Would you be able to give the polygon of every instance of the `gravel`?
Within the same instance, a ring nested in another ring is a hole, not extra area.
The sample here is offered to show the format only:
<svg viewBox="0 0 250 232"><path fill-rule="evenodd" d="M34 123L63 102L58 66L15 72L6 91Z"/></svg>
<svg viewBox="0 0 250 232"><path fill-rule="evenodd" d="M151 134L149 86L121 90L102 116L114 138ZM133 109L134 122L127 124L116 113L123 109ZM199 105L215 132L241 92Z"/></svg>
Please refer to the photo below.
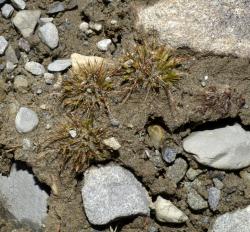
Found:
<svg viewBox="0 0 250 232"><path fill-rule="evenodd" d="M58 31L56 27L53 23L49 22L39 28L38 33L39 36L42 42L46 44L46 45L52 49L54 49L58 46L59 40L59 36Z"/></svg>
<svg viewBox="0 0 250 232"><path fill-rule="evenodd" d="M25 65L25 69L34 75L43 75L45 73L45 69L43 65L39 63L32 61L28 62Z"/></svg>
<svg viewBox="0 0 250 232"><path fill-rule="evenodd" d="M208 204L207 201L204 200L194 189L190 189L188 193L187 202L191 209L195 210L196 211L203 210L207 208L208 208Z"/></svg>
<svg viewBox="0 0 250 232"><path fill-rule="evenodd" d="M180 158L178 158L172 166L168 167L166 174L169 178L175 182L176 184L182 180L186 173L188 167L187 163L184 159Z"/></svg>
<svg viewBox="0 0 250 232"><path fill-rule="evenodd" d="M221 191L218 189L214 187L212 187L208 189L208 200L209 206L212 211L216 211L218 207L221 195Z"/></svg>
<svg viewBox="0 0 250 232"><path fill-rule="evenodd" d="M140 214L143 215L149 215L149 202L147 192L132 174L127 170L119 166L113 165L109 165L98 168L96 167L91 168L84 173L84 185L82 189L82 195L85 212L91 224L102 225L106 224L114 220L124 217L129 217Z"/></svg>
<svg viewBox="0 0 250 232"><path fill-rule="evenodd" d="M26 52L27 53L31 52L30 51L30 45L28 41L23 38L20 38L18 42L18 45L21 50Z"/></svg>
<svg viewBox="0 0 250 232"><path fill-rule="evenodd" d="M177 152L175 149L167 147L164 147L162 150L162 157L164 161L168 163L172 163L174 162L176 158Z"/></svg>
<svg viewBox="0 0 250 232"><path fill-rule="evenodd" d="M37 115L34 111L30 109L25 107L21 107L18 112L15 119L15 124L16 128L19 133L26 133L30 132L36 128L39 122L38 116Z"/></svg>

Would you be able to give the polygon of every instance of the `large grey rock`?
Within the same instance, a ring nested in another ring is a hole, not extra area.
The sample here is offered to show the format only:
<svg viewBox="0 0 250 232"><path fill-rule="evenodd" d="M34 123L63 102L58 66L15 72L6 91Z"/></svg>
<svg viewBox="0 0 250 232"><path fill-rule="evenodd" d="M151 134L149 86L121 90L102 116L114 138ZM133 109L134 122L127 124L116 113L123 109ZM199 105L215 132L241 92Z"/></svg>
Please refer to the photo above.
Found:
<svg viewBox="0 0 250 232"><path fill-rule="evenodd" d="M13 5L8 4L5 4L1 9L1 14L2 12L3 17L8 18L13 14L14 10L15 9L11 6Z"/></svg>
<svg viewBox="0 0 250 232"><path fill-rule="evenodd" d="M43 190L39 186L35 180L33 175L26 170L18 169L16 165L13 165L9 176L2 176L0 173L0 200L3 200L6 207L8 207L7 210L15 216L17 220L22 221L22 220L29 221L40 226L41 226L43 221L47 215L47 204L48 194Z"/></svg>
<svg viewBox="0 0 250 232"><path fill-rule="evenodd" d="M231 54L243 57L250 57L250 25L250 6L249 1L243 0L229 0L209 1L187 0L161 0L148 6L143 6L137 7L138 17L138 26L143 25L146 30L155 29L159 34L161 40L173 47L189 47L198 51L207 51L219 54Z"/></svg>
<svg viewBox="0 0 250 232"><path fill-rule="evenodd" d="M127 170L119 166L113 165L109 165L98 168L94 167L86 171L84 175L84 185L82 189L82 195L84 207L85 211L90 223L98 225L103 225L108 223L116 219L140 214L141 215L149 215L149 202L147 192L131 173Z"/></svg>
<svg viewBox="0 0 250 232"><path fill-rule="evenodd" d="M194 155L195 159L199 162L203 164L214 168L223 169L240 169L246 167L250 165L250 132L245 131L239 124L235 124L235 125L217 129L194 132L183 140L183 147L185 151Z"/></svg>
<svg viewBox="0 0 250 232"><path fill-rule="evenodd" d="M41 11L39 10L21 10L23 11L19 11L15 16L12 21L15 26L20 32L23 36L25 38L31 36L34 31L35 28L41 13Z"/></svg>
<svg viewBox="0 0 250 232"><path fill-rule="evenodd" d="M233 212L224 214L220 216L216 219L214 223L211 227L209 231L210 232L249 232L250 230L250 219L249 221L250 215L250 204L249 206L243 209L240 209Z"/></svg>
<svg viewBox="0 0 250 232"><path fill-rule="evenodd" d="M21 107L18 112L15 119L15 124L16 128L19 133L26 133L30 132L38 125L39 121L37 114L32 110L28 108L24 107Z"/></svg>
<svg viewBox="0 0 250 232"><path fill-rule="evenodd" d="M58 72L63 71L70 67L72 63L71 60L72 59L59 59L54 61L48 65L48 71L53 72Z"/></svg>
<svg viewBox="0 0 250 232"><path fill-rule="evenodd" d="M56 27L53 23L49 22L39 28L38 33L39 36L43 43L44 43L49 47L52 49L56 48L57 47L59 42L59 38L58 31Z"/></svg>
<svg viewBox="0 0 250 232"><path fill-rule="evenodd" d="M0 36L0 55L3 55L5 52L8 46L8 41L4 38L6 37Z"/></svg>
<svg viewBox="0 0 250 232"><path fill-rule="evenodd" d="M45 69L43 65L39 63L33 61L29 61L31 62L27 62L25 65L25 68L26 70L34 75L43 75L45 73Z"/></svg>

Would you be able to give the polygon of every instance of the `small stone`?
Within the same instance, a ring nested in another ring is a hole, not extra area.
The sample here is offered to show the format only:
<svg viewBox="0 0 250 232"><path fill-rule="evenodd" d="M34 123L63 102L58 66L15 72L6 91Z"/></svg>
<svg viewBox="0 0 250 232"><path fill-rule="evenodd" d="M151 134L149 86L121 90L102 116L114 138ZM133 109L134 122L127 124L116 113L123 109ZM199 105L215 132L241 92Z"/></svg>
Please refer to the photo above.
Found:
<svg viewBox="0 0 250 232"><path fill-rule="evenodd" d="M39 19L39 23L41 26L47 23L52 23L54 19L55 18L49 17L43 17Z"/></svg>
<svg viewBox="0 0 250 232"><path fill-rule="evenodd" d="M52 49L56 48L58 46L59 40L59 36L58 31L55 25L54 24L49 22L45 24L38 29L38 34L43 43L44 43L49 47Z"/></svg>
<svg viewBox="0 0 250 232"><path fill-rule="evenodd" d="M121 146L117 140L115 139L117 138L112 137L111 138L103 140L103 143L107 146L113 149L114 150L118 150L122 147Z"/></svg>
<svg viewBox="0 0 250 232"><path fill-rule="evenodd" d="M218 207L220 199L221 193L222 192L218 189L214 187L212 187L208 189L208 200L209 206L212 211L216 211Z"/></svg>
<svg viewBox="0 0 250 232"><path fill-rule="evenodd" d="M69 133L72 138L75 138L77 135L77 131L72 129L73 130L69 130Z"/></svg>
<svg viewBox="0 0 250 232"><path fill-rule="evenodd" d="M1 12L4 18L8 18L12 16L11 15L13 14L14 10L15 9L11 6L13 5L8 4L6 4L1 8Z"/></svg>
<svg viewBox="0 0 250 232"><path fill-rule="evenodd" d="M51 129L51 125L50 124L46 124L46 129L49 130Z"/></svg>
<svg viewBox="0 0 250 232"><path fill-rule="evenodd" d="M231 170L236 169L240 169L246 167L250 165L250 157L249 153L250 147L250 132L243 129L238 123L232 126L228 126L221 128L217 129L194 132L183 140L183 147L185 151L189 153L194 154L194 157L198 162L211 167L219 169L227 169Z"/></svg>
<svg viewBox="0 0 250 232"><path fill-rule="evenodd" d="M156 202L154 202L154 207L156 215L156 219L161 222L174 223L183 223L188 220L188 217L171 202L172 201L166 200L160 196L158 196Z"/></svg>
<svg viewBox="0 0 250 232"><path fill-rule="evenodd" d="M48 71L53 72L59 72L63 71L67 69L71 66L71 59L59 59L54 61L48 65Z"/></svg>
<svg viewBox="0 0 250 232"><path fill-rule="evenodd" d="M186 174L187 178L191 181L192 181L204 171L197 169L189 168Z"/></svg>
<svg viewBox="0 0 250 232"><path fill-rule="evenodd" d="M182 180L186 173L188 166L187 162L183 159L181 158L177 158L179 159L176 159L174 164L173 165L168 167L166 174L169 178L175 182L176 184Z"/></svg>
<svg viewBox="0 0 250 232"><path fill-rule="evenodd" d="M245 208L236 210L236 211L228 213L218 216L214 223L211 227L211 232L249 232L250 224L250 219L249 221L250 215L250 205Z"/></svg>
<svg viewBox="0 0 250 232"><path fill-rule="evenodd" d="M109 22L113 25L115 25L119 22L116 20L112 20Z"/></svg>
<svg viewBox="0 0 250 232"><path fill-rule="evenodd" d="M32 131L38 124L39 120L37 115L34 111L30 109L25 107L21 107L18 112L16 116L15 122L16 128L19 133L27 133Z"/></svg>
<svg viewBox="0 0 250 232"><path fill-rule="evenodd" d="M97 32L101 32L102 28L102 24L98 23L90 23L89 26L91 29Z"/></svg>
<svg viewBox="0 0 250 232"><path fill-rule="evenodd" d="M6 39L2 36L0 36L0 55L4 55L5 52L8 46L8 43Z"/></svg>
<svg viewBox="0 0 250 232"><path fill-rule="evenodd" d="M18 45L21 50L26 52L26 53L30 52L30 45L28 41L23 38L20 38L18 42Z"/></svg>
<svg viewBox="0 0 250 232"><path fill-rule="evenodd" d="M16 55L16 53L12 46L10 45L9 45L5 52L5 60L14 63L12 64L16 64L18 63L18 59Z"/></svg>
<svg viewBox="0 0 250 232"><path fill-rule="evenodd" d="M119 127L120 123L120 121L115 118L111 117L110 120L110 124L114 127Z"/></svg>
<svg viewBox="0 0 250 232"><path fill-rule="evenodd" d="M34 150L33 149L33 144L30 139L26 138L24 138L22 143L23 149L23 150L28 151Z"/></svg>
<svg viewBox="0 0 250 232"><path fill-rule="evenodd" d="M222 181L217 178L213 178L213 182L215 187L220 190L223 189L224 185Z"/></svg>
<svg viewBox="0 0 250 232"><path fill-rule="evenodd" d="M65 10L64 3L62 2L56 1L54 2L50 5L47 13L50 14L55 14L61 12L63 12Z"/></svg>
<svg viewBox="0 0 250 232"><path fill-rule="evenodd" d="M23 36L25 38L26 38L32 35L36 26L41 13L41 11L39 10L21 10L23 11L19 11L15 16L12 21L15 26L20 32Z"/></svg>
<svg viewBox="0 0 250 232"><path fill-rule="evenodd" d="M6 64L6 69L7 73L11 73L17 66L17 65L9 61L7 61Z"/></svg>
<svg viewBox="0 0 250 232"><path fill-rule="evenodd" d="M161 126L157 125L151 125L153 126L149 126L147 129L148 135L149 133L150 140L152 144L155 148L155 149L159 149L162 146L166 139L166 132Z"/></svg>
<svg viewBox="0 0 250 232"><path fill-rule="evenodd" d="M47 107L46 104L41 104L40 107L41 109L46 110Z"/></svg>
<svg viewBox="0 0 250 232"><path fill-rule="evenodd" d="M25 65L25 68L26 70L34 75L43 75L45 73L45 69L43 65L39 63L33 61L29 61L31 62L27 62Z"/></svg>
<svg viewBox="0 0 250 232"><path fill-rule="evenodd" d="M20 10L24 10L26 6L26 3L22 0L11 0L12 3L14 7L15 7Z"/></svg>
<svg viewBox="0 0 250 232"><path fill-rule="evenodd" d="M38 95L42 94L43 90L42 92L42 88L41 90L40 88L36 90L36 94Z"/></svg>
<svg viewBox="0 0 250 232"><path fill-rule="evenodd" d="M202 87L205 87L206 86L206 82L204 81L202 81L201 84Z"/></svg>
<svg viewBox="0 0 250 232"><path fill-rule="evenodd" d="M100 41L97 43L98 50L99 49L101 51L107 51L109 47L112 43L113 42L109 39L104 39Z"/></svg>
<svg viewBox="0 0 250 232"><path fill-rule="evenodd" d="M162 152L162 157L164 161L168 163L172 163L174 162L176 158L177 152L175 149L167 147L163 147Z"/></svg>
<svg viewBox="0 0 250 232"><path fill-rule="evenodd" d="M191 189L190 190L187 197L187 202L191 209L198 211L198 210L202 210L208 208L208 204L195 190Z"/></svg>
<svg viewBox="0 0 250 232"><path fill-rule="evenodd" d="M89 28L89 24L87 22L83 22L79 25L79 29L83 32L85 33Z"/></svg>
<svg viewBox="0 0 250 232"><path fill-rule="evenodd" d="M91 224L98 225L103 225L120 218L129 217L137 215L149 215L149 198L147 193L140 182L136 179L132 173L122 167L115 165L109 165L96 168L98 167L93 167L84 172L84 185L82 189L82 195L84 207L87 217Z"/></svg>
<svg viewBox="0 0 250 232"><path fill-rule="evenodd" d="M15 89L20 91L23 92L27 92L28 85L29 85L27 80L26 80L25 76L21 75L19 75L15 77L14 82L14 87Z"/></svg>
<svg viewBox="0 0 250 232"><path fill-rule="evenodd" d="M54 74L50 73L44 73L44 75L45 83L49 85L52 85L55 78Z"/></svg>

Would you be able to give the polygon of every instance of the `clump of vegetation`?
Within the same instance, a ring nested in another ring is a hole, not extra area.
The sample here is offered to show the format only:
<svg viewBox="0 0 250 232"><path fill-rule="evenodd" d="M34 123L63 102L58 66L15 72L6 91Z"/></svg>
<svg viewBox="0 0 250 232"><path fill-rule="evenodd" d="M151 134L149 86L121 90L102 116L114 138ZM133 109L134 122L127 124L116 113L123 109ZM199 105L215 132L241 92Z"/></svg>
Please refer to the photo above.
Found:
<svg viewBox="0 0 250 232"><path fill-rule="evenodd" d="M91 162L102 161L107 159L111 157L111 153L103 143L102 144L103 139L107 138L107 133L105 129L101 128L97 128L93 126L93 121L89 120L82 120L77 117L72 118L66 117L58 125L55 131L48 139L43 149L48 147L52 148L56 150L58 155L61 156L62 164L62 170L66 168L70 168L74 173L79 173L85 170L89 166Z"/></svg>
<svg viewBox="0 0 250 232"><path fill-rule="evenodd" d="M204 115L205 114L209 112L214 112L223 116L227 115L232 108L235 107L240 108L245 104L245 100L240 94L239 95L235 89L231 89L229 86L225 86L222 88L218 88L215 86L210 86L207 90L197 96L197 100L199 101L199 105L200 105L197 110L199 112Z"/></svg>
<svg viewBox="0 0 250 232"><path fill-rule="evenodd" d="M141 45L136 45L128 52L124 55L122 59L123 67L123 72L124 80L129 86L124 101L126 101L134 91L141 89L145 89L149 92L151 90L157 91L161 88L168 91L170 86L175 83L180 79L180 75L176 72L176 68L180 65L180 58L175 57L170 49L165 46L154 41L152 42L145 42Z"/></svg>
<svg viewBox="0 0 250 232"><path fill-rule="evenodd" d="M77 71L72 70L70 77L64 80L62 84L62 103L64 107L68 108L72 111L79 108L85 113L90 114L94 110L102 106L106 107L106 102L107 94L112 88L112 84L108 78L112 76L114 71L103 62L97 62L95 63L89 63L86 65L81 65Z"/></svg>

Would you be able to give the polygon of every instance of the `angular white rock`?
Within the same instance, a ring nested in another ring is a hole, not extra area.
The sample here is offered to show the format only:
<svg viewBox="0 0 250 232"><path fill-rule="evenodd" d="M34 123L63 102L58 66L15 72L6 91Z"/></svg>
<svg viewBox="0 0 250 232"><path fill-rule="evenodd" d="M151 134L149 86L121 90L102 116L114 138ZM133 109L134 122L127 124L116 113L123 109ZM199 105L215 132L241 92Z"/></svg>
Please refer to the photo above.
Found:
<svg viewBox="0 0 250 232"><path fill-rule="evenodd" d="M17 169L16 165L13 165L9 177L0 175L0 196L4 201L8 211L13 214L14 218L15 216L18 221L24 220L28 220L35 224L41 226L43 221L47 215L47 204L48 194L38 186L35 180L33 175L28 172L27 170Z"/></svg>
<svg viewBox="0 0 250 232"><path fill-rule="evenodd" d="M99 168L95 167L91 168L84 173L84 185L82 189L82 195L85 212L91 224L104 225L114 220L124 217L129 217L140 214L141 215L149 215L149 198L147 192L130 171L116 165L108 165Z"/></svg>
<svg viewBox="0 0 250 232"><path fill-rule="evenodd" d="M34 75L43 75L45 73L45 69L43 65L39 63L32 61L28 62L25 65L25 69Z"/></svg>
<svg viewBox="0 0 250 232"><path fill-rule="evenodd" d="M250 204L249 206L243 209L240 209L233 212L224 214L220 216L216 219L214 223L211 227L209 231L210 232L249 232L250 226L250 219L249 221L250 215Z"/></svg>
<svg viewBox="0 0 250 232"><path fill-rule="evenodd" d="M219 169L240 169L246 167L250 165L250 132L245 131L239 124L236 124L232 126L227 126L223 128L218 129L195 132L191 133L188 137L184 139L183 143L183 147L186 152L193 154L196 160L201 163L208 166Z"/></svg>
<svg viewBox="0 0 250 232"><path fill-rule="evenodd" d="M24 10L26 6L26 5L25 1L21 0L11 0L12 3L14 7L18 8L16 9Z"/></svg>
<svg viewBox="0 0 250 232"><path fill-rule="evenodd" d="M8 41L2 36L0 36L0 55L3 55L4 54L6 49L7 49L8 45Z"/></svg>
<svg viewBox="0 0 250 232"><path fill-rule="evenodd" d="M56 27L53 23L49 22L45 24L38 29L38 34L43 43L44 43L49 47L52 49L56 48L58 46L59 40L59 36L58 31Z"/></svg>
<svg viewBox="0 0 250 232"><path fill-rule="evenodd" d="M5 18L9 18L13 13L14 12L14 8L9 4L5 4L1 9L2 14Z"/></svg>
<svg viewBox="0 0 250 232"><path fill-rule="evenodd" d="M104 140L103 139L103 143L107 146L113 149L114 150L118 150L122 147L121 146L117 140L116 138L112 137Z"/></svg>
<svg viewBox="0 0 250 232"><path fill-rule="evenodd" d="M98 50L99 49L101 51L107 51L109 47L112 43L113 42L109 39L104 39L100 41L97 43Z"/></svg>
<svg viewBox="0 0 250 232"><path fill-rule="evenodd" d="M69 59L59 59L54 61L48 65L48 71L53 72L58 72L63 71L70 67L71 65L71 60Z"/></svg>
<svg viewBox="0 0 250 232"><path fill-rule="evenodd" d="M20 32L23 36L25 38L26 38L32 35L32 33L33 33L39 18L41 14L41 11L39 10L21 10L23 11L19 11L15 16L12 21L15 26Z"/></svg>
<svg viewBox="0 0 250 232"><path fill-rule="evenodd" d="M154 203L154 207L156 215L157 220L161 222L176 223L183 223L188 220L188 217L171 202L172 201L166 200L160 196L158 196L156 201Z"/></svg>
<svg viewBox="0 0 250 232"><path fill-rule="evenodd" d="M19 133L26 133L30 132L38 125L39 121L37 114L32 110L28 108L24 107L21 107L18 112L15 119L15 124L16 128Z"/></svg>

